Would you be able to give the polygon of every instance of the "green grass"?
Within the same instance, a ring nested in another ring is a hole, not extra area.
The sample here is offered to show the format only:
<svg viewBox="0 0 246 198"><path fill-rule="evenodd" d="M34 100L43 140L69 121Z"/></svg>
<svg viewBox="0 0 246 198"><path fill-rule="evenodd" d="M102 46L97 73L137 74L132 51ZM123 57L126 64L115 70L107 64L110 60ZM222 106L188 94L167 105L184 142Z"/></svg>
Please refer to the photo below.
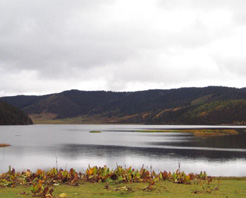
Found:
<svg viewBox="0 0 246 198"><path fill-rule="evenodd" d="M109 189L105 189L105 183L96 183L80 182L78 187L63 185L58 186L54 186L54 197L58 197L62 193L68 194L67 198L68 197L77 197L92 198L97 197L110 198L123 197L146 198L150 198L154 197L158 198L165 197L169 198L174 197L216 197L220 198L231 197L246 197L246 178L231 178L227 179L216 179L208 185L208 183L204 181L204 183L194 183L190 185L178 184L173 183L166 181L161 181L155 184L152 191L143 190L148 186L148 183L110 184ZM21 197L33 197L29 187L20 186L13 188L6 187L4 188L0 188L0 197L10 198ZM24 191L26 195L21 195Z"/></svg>

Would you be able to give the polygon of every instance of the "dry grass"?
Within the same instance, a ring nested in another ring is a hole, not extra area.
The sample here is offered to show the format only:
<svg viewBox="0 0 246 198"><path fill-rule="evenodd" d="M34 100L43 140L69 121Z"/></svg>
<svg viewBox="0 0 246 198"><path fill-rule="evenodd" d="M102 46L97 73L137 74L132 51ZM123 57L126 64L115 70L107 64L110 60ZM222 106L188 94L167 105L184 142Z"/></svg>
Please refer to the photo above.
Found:
<svg viewBox="0 0 246 198"><path fill-rule="evenodd" d="M170 133L176 132L183 133L192 133L196 136L201 137L207 137L220 136L233 135L237 135L238 133L238 131L233 129L172 129L168 130L140 130L136 132L140 132L163 133L167 132Z"/></svg>

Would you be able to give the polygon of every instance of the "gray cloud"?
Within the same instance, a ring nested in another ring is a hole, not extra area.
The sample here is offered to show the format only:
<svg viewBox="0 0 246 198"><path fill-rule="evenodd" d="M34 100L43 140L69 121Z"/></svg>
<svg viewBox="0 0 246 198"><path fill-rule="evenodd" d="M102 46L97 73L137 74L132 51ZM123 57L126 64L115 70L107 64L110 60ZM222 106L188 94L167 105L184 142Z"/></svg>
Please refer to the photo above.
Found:
<svg viewBox="0 0 246 198"><path fill-rule="evenodd" d="M140 0L108 0L104 1L98 0L76 0L72 1L66 0L25 0L21 1L15 0L0 0L0 95L19 94L41 94L61 91L67 89L75 89L96 90L100 89L111 90L134 90L156 88L169 88L183 86L196 86L219 85L243 87L245 82L243 78L246 74L245 65L246 61L244 53L246 46L246 14L244 10L246 4L245 0L220 0L210 1L184 0L162 1Z"/></svg>

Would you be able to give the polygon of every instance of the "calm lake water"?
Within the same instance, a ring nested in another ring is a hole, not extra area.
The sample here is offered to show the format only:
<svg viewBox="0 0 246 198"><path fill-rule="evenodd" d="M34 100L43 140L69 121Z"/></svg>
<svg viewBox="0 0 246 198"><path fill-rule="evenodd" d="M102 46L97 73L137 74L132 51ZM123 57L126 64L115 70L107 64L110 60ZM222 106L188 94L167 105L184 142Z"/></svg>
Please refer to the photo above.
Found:
<svg viewBox="0 0 246 198"><path fill-rule="evenodd" d="M175 126L131 125L33 125L31 126L0 126L0 143L7 143L13 145L9 147L0 148L0 172L4 172L8 170L8 166L10 165L18 170L30 169L34 171L39 168L45 169L55 167L68 169L72 167L79 171L85 171L89 164L100 166L106 165L112 168L118 165L127 166L131 166L135 168L140 168L143 164L147 168L152 168L157 171L175 171L180 163L182 171L199 173L201 171L206 171L209 175L218 176L246 176L246 133L244 127L238 127L240 134L236 136L213 137L207 138L199 138L187 133L139 133L138 130L164 129L195 128L212 128L208 126ZM103 133L88 133L93 130L98 130ZM234 127L224 127L227 128L236 128Z"/></svg>

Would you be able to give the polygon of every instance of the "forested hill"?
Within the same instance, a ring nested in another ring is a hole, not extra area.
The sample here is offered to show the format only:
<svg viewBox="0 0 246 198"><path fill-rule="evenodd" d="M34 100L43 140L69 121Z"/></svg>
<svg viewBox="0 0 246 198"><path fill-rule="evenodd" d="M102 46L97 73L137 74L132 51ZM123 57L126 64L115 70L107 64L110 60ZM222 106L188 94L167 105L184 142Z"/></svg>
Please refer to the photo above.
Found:
<svg viewBox="0 0 246 198"><path fill-rule="evenodd" d="M4 102L0 102L0 125L26 125L33 124L31 119L22 111Z"/></svg>
<svg viewBox="0 0 246 198"><path fill-rule="evenodd" d="M207 87L205 88L185 88L165 90L152 90L132 92L117 92L95 91L85 91L71 90L60 93L41 96L22 96L6 97L0 98L0 100L4 101L21 109L31 116L35 122L40 123L130 123L157 124L246 124L246 88L239 89L224 87Z"/></svg>

